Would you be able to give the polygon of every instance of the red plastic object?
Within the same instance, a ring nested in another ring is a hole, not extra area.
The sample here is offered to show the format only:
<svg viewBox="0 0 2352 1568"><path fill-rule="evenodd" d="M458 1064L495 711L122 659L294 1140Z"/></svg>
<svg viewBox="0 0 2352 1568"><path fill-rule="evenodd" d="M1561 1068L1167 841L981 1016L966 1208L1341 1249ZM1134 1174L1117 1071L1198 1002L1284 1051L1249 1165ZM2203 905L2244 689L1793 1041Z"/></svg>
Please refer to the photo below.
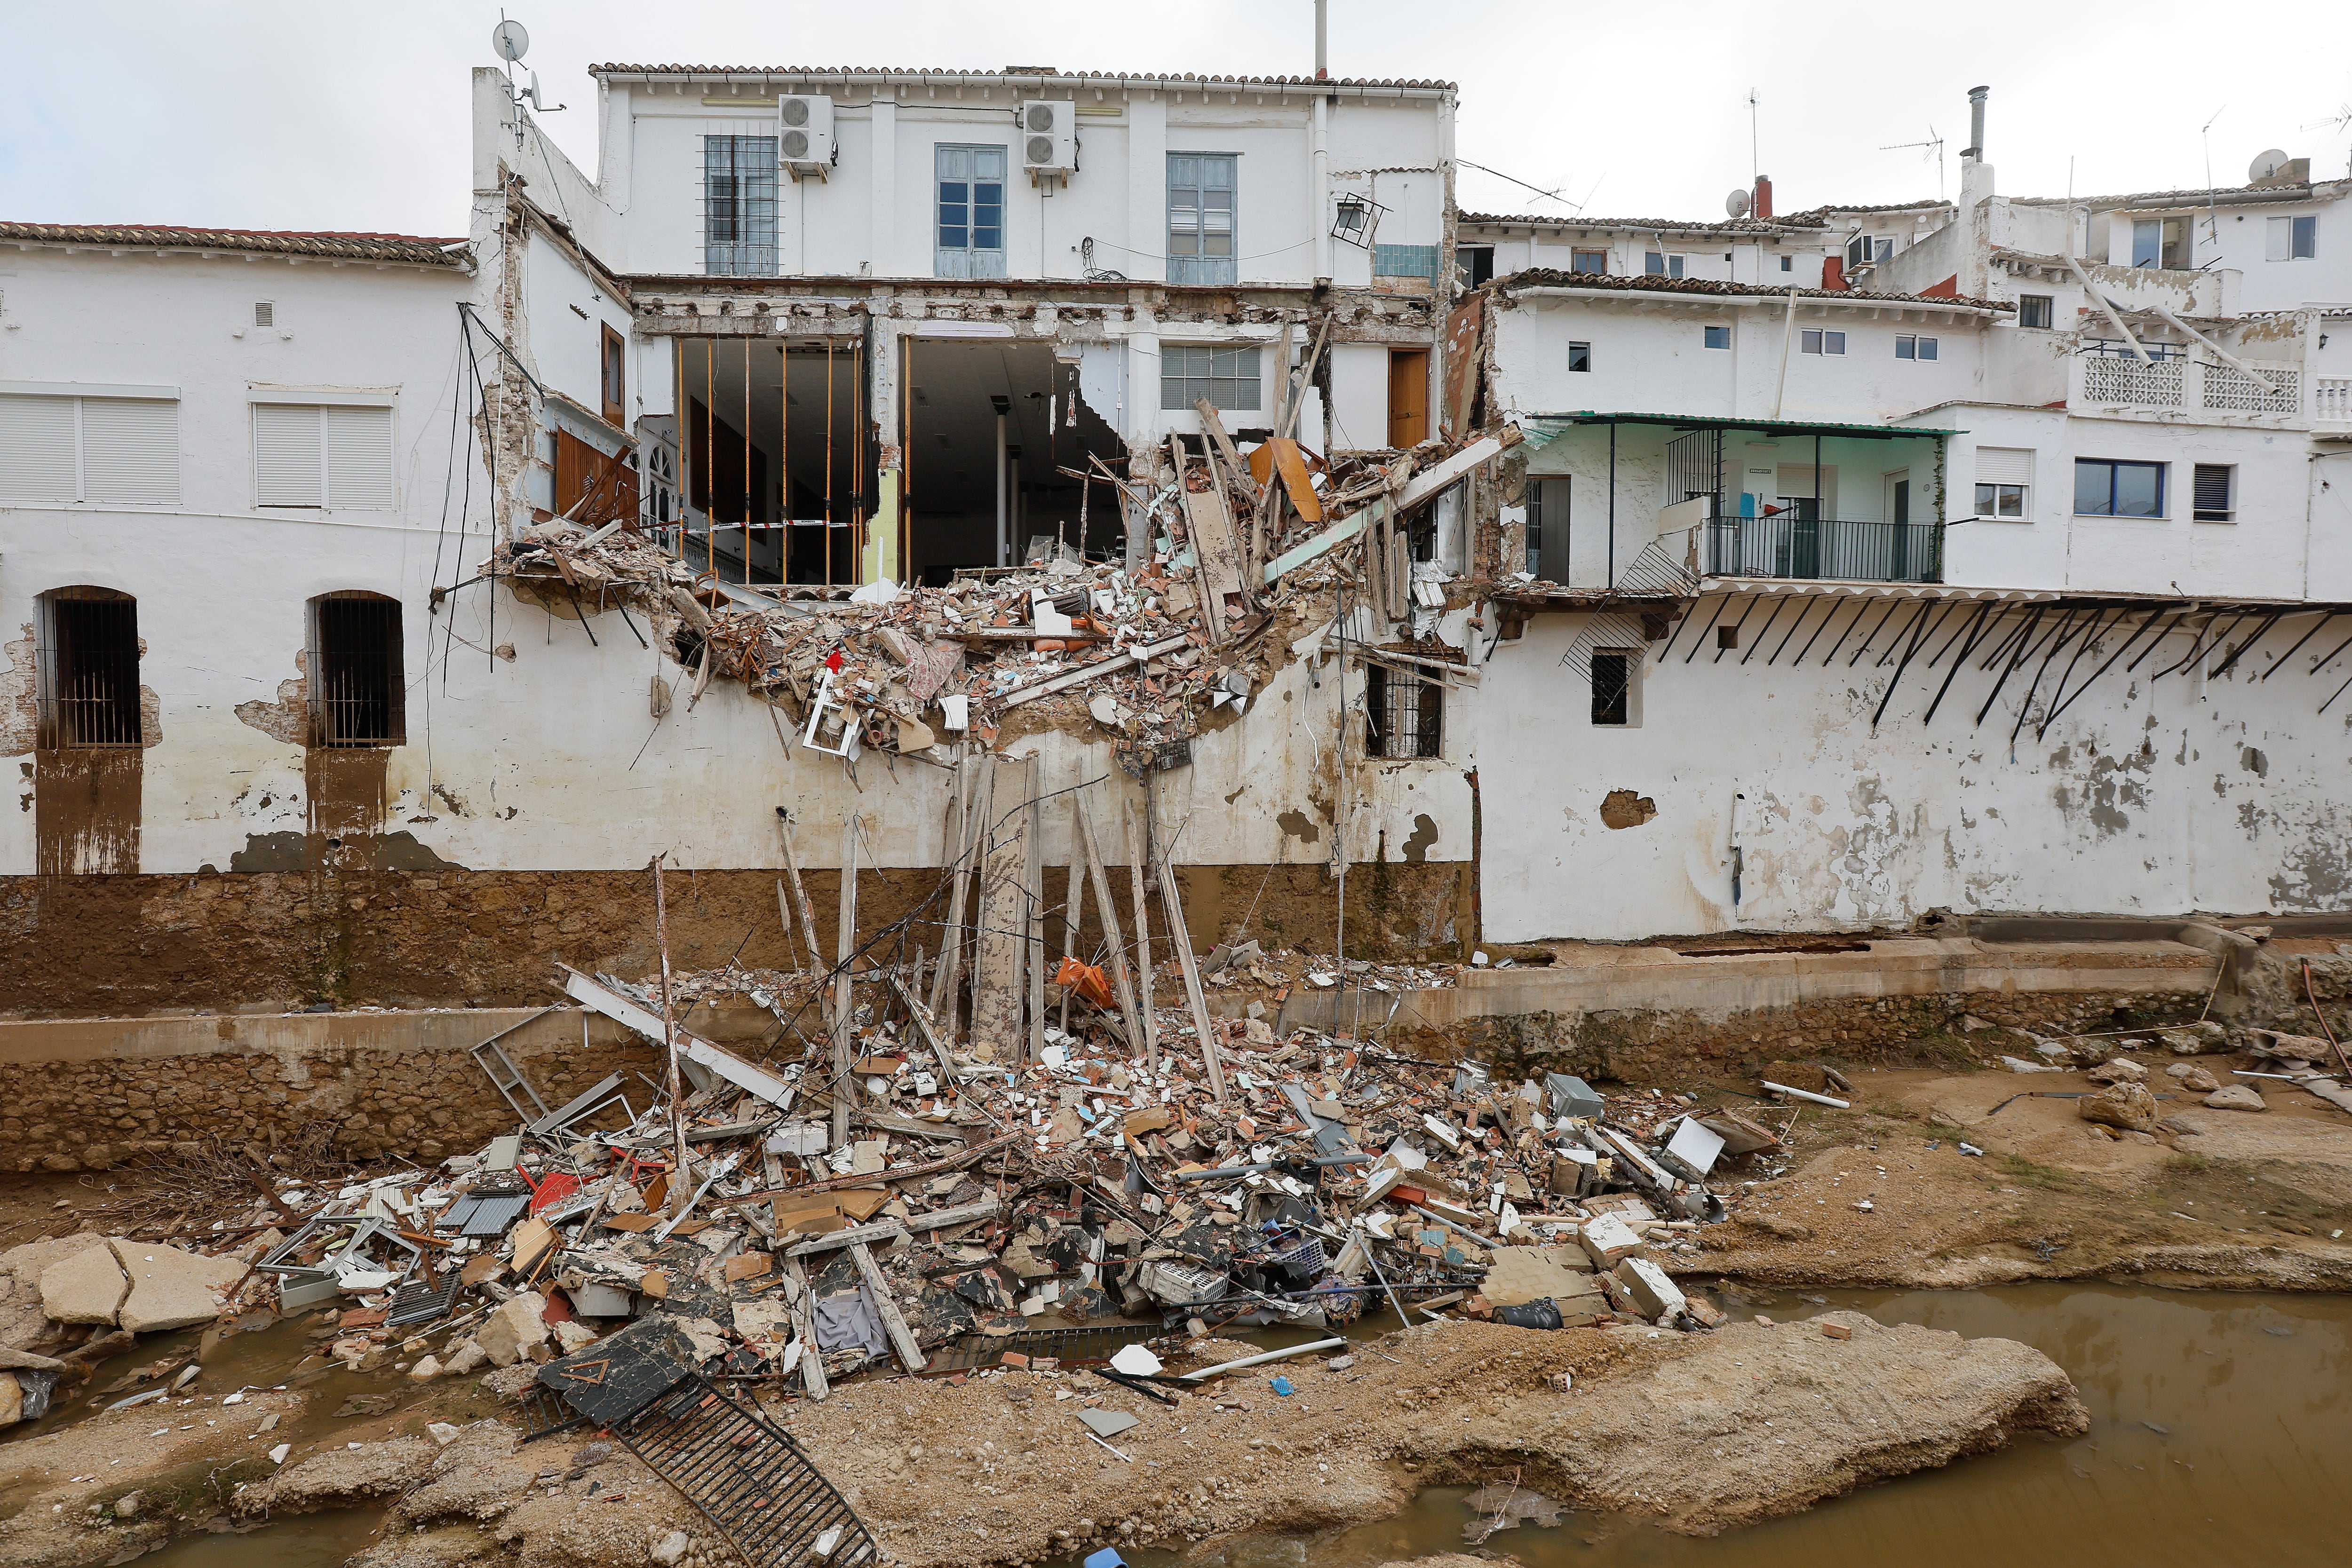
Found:
<svg viewBox="0 0 2352 1568"><path fill-rule="evenodd" d="M546 1177L536 1186L528 1209L535 1215L551 1206L578 1192L583 1185L578 1177L568 1173L556 1173Z"/></svg>

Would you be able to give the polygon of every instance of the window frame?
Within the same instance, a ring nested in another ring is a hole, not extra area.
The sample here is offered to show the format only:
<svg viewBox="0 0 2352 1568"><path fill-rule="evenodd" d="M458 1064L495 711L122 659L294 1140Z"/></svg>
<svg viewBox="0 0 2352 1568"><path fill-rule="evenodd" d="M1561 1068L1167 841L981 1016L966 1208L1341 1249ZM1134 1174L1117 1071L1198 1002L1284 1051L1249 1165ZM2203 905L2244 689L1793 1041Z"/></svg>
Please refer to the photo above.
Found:
<svg viewBox="0 0 2352 1568"><path fill-rule="evenodd" d="M1590 728L1632 729L1641 727L1640 676L1645 655L1643 650L1629 648L1601 648L1592 652L1587 666L1591 700L1588 714ZM1604 698L1601 673L1602 660L1622 661L1623 685L1609 698ZM1622 712L1622 717L1603 717L1605 704Z"/></svg>
<svg viewBox="0 0 2352 1568"><path fill-rule="evenodd" d="M1610 250L1605 247L1572 247L1569 272L1602 276L1610 276ZM1586 265L1592 261L1597 261L1597 265Z"/></svg>
<svg viewBox="0 0 2352 1568"><path fill-rule="evenodd" d="M16 382L0 383L0 398L9 402L64 403L69 432L69 448L58 454L70 482L71 495L12 494L0 488L0 506L72 506L114 509L177 508L183 506L180 388L158 386L112 386ZM92 406L114 412L132 403L160 410L169 431L157 450L166 461L147 476L156 493L141 497L129 488L93 496L91 477L93 443L89 419Z"/></svg>
<svg viewBox="0 0 2352 1568"><path fill-rule="evenodd" d="M2020 294L2018 298L2018 326L2030 329L2053 329L2054 323L2054 295Z"/></svg>
<svg viewBox="0 0 2352 1568"><path fill-rule="evenodd" d="M1171 151L1166 154L1163 236L1168 283L1179 286L1230 286L1238 282L1238 194L1240 153L1229 152ZM1210 193L1222 191L1226 198L1223 235L1212 236ZM1181 160L1197 161L1202 165L1192 183L1180 183ZM1189 232L1179 228L1179 213L1190 211L1194 216ZM1223 186L1211 183L1207 176L1219 168L1229 176ZM1225 249L1219 255L1205 248L1213 237L1222 238ZM1193 193L1196 198L1190 207L1179 207L1179 193ZM1186 235L1197 248L1179 250L1179 234Z"/></svg>
<svg viewBox="0 0 2352 1568"><path fill-rule="evenodd" d="M1676 278L1684 277L1686 253L1659 252L1644 252L1643 267L1644 276L1662 276Z"/></svg>
<svg viewBox="0 0 2352 1568"><path fill-rule="evenodd" d="M2030 520L2028 495L2030 485L2006 481L1979 481L1975 484L1975 517L1995 520ZM2002 504L2014 498L2015 510L2007 509ZM1987 492L1992 492L1991 507L1988 509Z"/></svg>
<svg viewBox="0 0 2352 1568"><path fill-rule="evenodd" d="M1592 346L1590 340L1572 340L1568 345L1567 365L1569 373L1590 373L1592 369Z"/></svg>
<svg viewBox="0 0 2352 1568"><path fill-rule="evenodd" d="M405 745L404 612L398 599L369 591L346 589L311 597L306 607L310 707L307 745L314 748L341 750L383 749ZM357 618L328 612L328 606L368 606L389 621L390 634L383 646L357 653L347 648L329 648L330 622ZM381 682L380 690L362 697L337 697L338 682L352 678L346 664L378 666L360 671L360 677ZM346 711L362 705L374 708L383 721L369 733L355 733Z"/></svg>
<svg viewBox="0 0 2352 1568"><path fill-rule="evenodd" d="M1703 349L1709 350L1728 350L1731 347L1731 337L1732 328L1728 325L1703 325Z"/></svg>
<svg viewBox="0 0 2352 1568"><path fill-rule="evenodd" d="M1496 246L1491 244L1458 244L1454 250L1456 276L1465 288L1474 288L1494 278Z"/></svg>
<svg viewBox="0 0 2352 1568"><path fill-rule="evenodd" d="M144 649L139 629L137 597L122 591L84 584L48 589L35 597L37 615L35 653L36 748L44 751L131 750L146 745L141 670ZM82 633L68 630L83 613L59 614L61 605L115 607L121 616L123 643L99 659L68 657L69 645ZM108 709L102 727L114 732L102 738L89 738L82 727L68 716L94 699L68 697L64 689L94 664L103 664L117 684L103 699Z"/></svg>
<svg viewBox="0 0 2352 1568"><path fill-rule="evenodd" d="M1899 360L1936 361L1938 358L1937 336L1914 333L1897 333L1895 338L1895 357Z"/></svg>
<svg viewBox="0 0 2352 1568"><path fill-rule="evenodd" d="M2168 462L2158 460L2075 457L2074 516L2112 517L2137 521L2168 519ZM2114 508L2122 472L2134 469L2153 470L2156 480L2155 511L2149 512L2119 512ZM2083 510L2083 483L2085 468L2107 468L2106 504L2105 510Z"/></svg>
<svg viewBox="0 0 2352 1568"><path fill-rule="evenodd" d="M930 188L930 222L934 253L933 276L958 278L1000 278L1007 276L1007 245L1011 163L1009 144L940 141L933 144L933 173ZM969 162L966 172L951 173L947 166L952 158ZM982 210L992 206L996 220L992 225L981 222ZM997 243L992 246L979 244L982 235L992 232ZM949 185L962 186L962 193L950 204ZM996 194L993 204L983 201L982 192L992 186ZM949 222L950 204L960 211L959 222ZM957 244L948 243L950 229L963 236ZM986 168L992 156L996 165L992 176Z"/></svg>
<svg viewBox="0 0 2352 1568"><path fill-rule="evenodd" d="M266 513L307 512L321 514L395 512L400 508L397 464L398 438L395 399L373 393L340 394L324 390L251 396L248 400L248 463L254 510ZM317 501L264 501L261 460L262 410L306 410L315 416L319 468ZM383 414L381 433L384 486L381 501L341 499L335 480L336 434L331 414L369 413Z"/></svg>
<svg viewBox="0 0 2352 1568"><path fill-rule="evenodd" d="M2283 214L2268 216L2266 227L2266 261L2276 262L2315 258L2316 214Z"/></svg>
<svg viewBox="0 0 2352 1568"><path fill-rule="evenodd" d="M2233 464L2192 463L2191 521L2205 523L2235 524L2239 497L2239 465ZM2221 477L2224 505L2217 508L2204 506L2207 476L2217 473Z"/></svg>
<svg viewBox="0 0 2352 1568"><path fill-rule="evenodd" d="M1847 334L1843 329L1800 329L1799 352L1820 357L1844 357L1847 351Z"/></svg>
<svg viewBox="0 0 2352 1568"><path fill-rule="evenodd" d="M781 164L778 160L778 138L772 134L706 132L701 139L704 275L725 277L778 276L780 269ZM724 161L713 159L723 144Z"/></svg>
<svg viewBox="0 0 2352 1568"><path fill-rule="evenodd" d="M1263 343L1162 343L1160 354L1160 412L1193 412L1198 399L1204 396L1221 412L1256 413L1265 407ZM1221 385L1231 397L1237 389L1247 387L1250 402L1220 401Z"/></svg>
<svg viewBox="0 0 2352 1568"><path fill-rule="evenodd" d="M1384 664L1368 653L1360 662L1365 677L1366 754L1369 759L1404 762L1420 761L1443 762L1444 756L1446 683L1443 679ZM1408 734L1395 722L1401 707L1400 695L1412 693L1412 727ZM1409 749L1400 749L1400 741L1408 744Z"/></svg>
<svg viewBox="0 0 2352 1568"><path fill-rule="evenodd" d="M600 392L603 418L617 427L626 430L626 339L607 322L600 322L599 348L600 355Z"/></svg>
<svg viewBox="0 0 2352 1568"><path fill-rule="evenodd" d="M1523 568L1539 580L1556 581L1567 587L1567 578L1547 578L1543 567L1543 535L1547 527L1556 525L1563 569L1568 566L1568 549L1572 529L1573 494L1571 475L1528 475L1525 478L1524 506L1526 519L1523 531ZM1555 505L1559 514L1556 519L1549 516ZM1548 492L1545 486L1559 486Z"/></svg>

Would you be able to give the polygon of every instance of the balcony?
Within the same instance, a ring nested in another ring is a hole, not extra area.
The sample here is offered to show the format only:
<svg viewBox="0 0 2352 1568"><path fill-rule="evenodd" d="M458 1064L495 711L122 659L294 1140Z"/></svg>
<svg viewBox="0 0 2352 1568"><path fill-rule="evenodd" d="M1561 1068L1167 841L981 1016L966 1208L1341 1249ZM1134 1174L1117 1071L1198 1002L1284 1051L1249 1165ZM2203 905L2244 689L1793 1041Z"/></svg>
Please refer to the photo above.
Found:
<svg viewBox="0 0 2352 1568"><path fill-rule="evenodd" d="M1942 580L1944 524L1937 522L1896 522L1801 517L1787 514L1763 517L1719 517L1704 525L1704 572L1710 576L1872 582L1939 583Z"/></svg>
<svg viewBox="0 0 2352 1568"><path fill-rule="evenodd" d="M2209 364L2178 352L2145 363L2127 352L2092 351L2078 358L2074 406L2212 415L2239 419L2253 416L2267 423L2298 422L2302 413L2302 372L2298 366L2260 362L2261 381L2224 364ZM2345 394L2340 387L2335 394L2340 407Z"/></svg>
<svg viewBox="0 0 2352 1568"><path fill-rule="evenodd" d="M2321 377L2314 380L2310 409L2310 421L2315 430L2336 434L2352 433L2352 378Z"/></svg>

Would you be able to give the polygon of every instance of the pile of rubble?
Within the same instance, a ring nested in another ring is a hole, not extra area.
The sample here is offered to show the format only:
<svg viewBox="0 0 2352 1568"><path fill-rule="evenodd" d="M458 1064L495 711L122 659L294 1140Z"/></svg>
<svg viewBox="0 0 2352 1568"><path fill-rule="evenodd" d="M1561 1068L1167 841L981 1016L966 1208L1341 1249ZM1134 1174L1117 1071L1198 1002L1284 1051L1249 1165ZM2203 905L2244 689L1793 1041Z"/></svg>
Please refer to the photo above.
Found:
<svg viewBox="0 0 2352 1568"><path fill-rule="evenodd" d="M1444 602L1442 570L1407 559L1402 517L1516 442L1517 431L1452 444L1432 442L1381 465L1357 456L1328 464L1294 441L1273 438L1242 454L1206 411L1212 437L1202 456L1171 440L1149 479L1119 479L1097 463L1088 483L1114 487L1136 543L1119 565L1090 560L1048 534L1033 539L1023 568L962 570L942 588L877 582L859 589L726 583L619 521L593 529L554 517L522 528L498 547L481 574L581 615L610 606L642 612L691 674L689 706L717 675L737 680L793 717L786 742L853 759L864 749L919 755L960 739L992 743L1012 709L1056 699L1066 718L1086 717L1139 759L1190 739L1207 715L1262 691L1282 653L1268 632L1286 617L1325 622L1341 575L1393 621L1413 616L1420 635ZM675 695L665 684L653 699L661 713Z"/></svg>

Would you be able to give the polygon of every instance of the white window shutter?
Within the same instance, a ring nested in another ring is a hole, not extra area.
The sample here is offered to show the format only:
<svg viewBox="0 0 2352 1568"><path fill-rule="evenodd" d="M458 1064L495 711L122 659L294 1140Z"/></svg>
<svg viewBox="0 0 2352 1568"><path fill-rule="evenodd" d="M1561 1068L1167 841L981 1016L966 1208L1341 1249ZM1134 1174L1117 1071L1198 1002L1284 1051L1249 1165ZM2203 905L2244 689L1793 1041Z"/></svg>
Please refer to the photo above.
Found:
<svg viewBox="0 0 2352 1568"><path fill-rule="evenodd" d="M2023 485L2032 483L2032 449L1979 446L1976 453L1976 482L1982 484L2010 484Z"/></svg>
<svg viewBox="0 0 2352 1568"><path fill-rule="evenodd" d="M72 501L78 499L75 398L0 393L0 499L15 501Z"/></svg>
<svg viewBox="0 0 2352 1568"><path fill-rule="evenodd" d="M316 406L254 404L255 495L257 507L318 507L324 505L320 409Z"/></svg>
<svg viewBox="0 0 2352 1568"><path fill-rule="evenodd" d="M82 411L83 500L95 504L176 507L180 499L177 402L168 399L84 398Z"/></svg>
<svg viewBox="0 0 2352 1568"><path fill-rule="evenodd" d="M328 406L320 411L324 420L328 476L328 505L336 509L390 509L394 502L392 443L392 410L386 407Z"/></svg>

